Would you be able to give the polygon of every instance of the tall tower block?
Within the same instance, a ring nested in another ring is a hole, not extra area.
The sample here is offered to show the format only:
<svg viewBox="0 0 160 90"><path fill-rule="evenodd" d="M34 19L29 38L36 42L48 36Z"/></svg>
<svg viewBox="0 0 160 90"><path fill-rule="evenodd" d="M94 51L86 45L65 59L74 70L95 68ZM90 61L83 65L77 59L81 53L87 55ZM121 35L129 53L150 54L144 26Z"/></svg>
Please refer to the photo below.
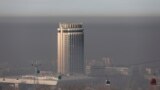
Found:
<svg viewBox="0 0 160 90"><path fill-rule="evenodd" d="M72 23L60 23L59 26L57 34L58 36L58 50L57 48L58 52L58 62L57 60L58 66L58 73L63 74L80 74L84 73L84 30L82 26L82 24Z"/></svg>

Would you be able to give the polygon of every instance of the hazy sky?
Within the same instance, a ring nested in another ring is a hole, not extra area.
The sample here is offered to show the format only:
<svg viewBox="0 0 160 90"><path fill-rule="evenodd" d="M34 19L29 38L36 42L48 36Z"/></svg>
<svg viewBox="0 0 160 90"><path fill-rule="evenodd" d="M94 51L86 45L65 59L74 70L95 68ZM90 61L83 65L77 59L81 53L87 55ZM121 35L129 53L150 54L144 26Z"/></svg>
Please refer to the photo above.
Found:
<svg viewBox="0 0 160 90"><path fill-rule="evenodd" d="M43 64L42 66L55 69L56 68L57 52L57 31L58 23L62 21L67 22L83 22L84 26L85 38L85 60L100 60L104 57L109 57L112 61L114 65L125 65L138 63L147 61L151 61L160 60L160 41L159 43L160 35L160 18L158 17L100 17L85 17L87 18L82 17L78 18L79 17L42 17L38 18L34 17L19 18L21 17L13 18L6 18L1 17L0 20L0 67L4 66L9 67L13 66L16 67L22 67L27 69L36 58ZM160 64L156 62L158 65ZM151 63L154 64L156 63Z"/></svg>
<svg viewBox="0 0 160 90"><path fill-rule="evenodd" d="M43 66L50 67L56 67L57 53L57 28L59 22L83 22L85 30L85 50L86 60L90 60L94 59L99 60L105 56L110 57L115 64L128 64L147 61L150 60L160 60L160 44L159 40L160 36L160 17L152 17L119 17L81 17L48 17L40 18L30 17L22 18L24 17L12 18L8 18L0 17L0 68L5 62L8 66L13 65L11 66L24 67L25 65L29 65L25 67L27 67L31 64L35 57L42 60ZM129 15L143 15L141 16L149 15L153 15L160 16L160 0L0 0L0 16L98 16ZM19 64L16 63L19 62Z"/></svg>
<svg viewBox="0 0 160 90"><path fill-rule="evenodd" d="M52 16L63 15L82 15L87 16L85 15L93 16L100 15L98 16L115 15L160 15L160 0L0 0L0 16L29 16Z"/></svg>

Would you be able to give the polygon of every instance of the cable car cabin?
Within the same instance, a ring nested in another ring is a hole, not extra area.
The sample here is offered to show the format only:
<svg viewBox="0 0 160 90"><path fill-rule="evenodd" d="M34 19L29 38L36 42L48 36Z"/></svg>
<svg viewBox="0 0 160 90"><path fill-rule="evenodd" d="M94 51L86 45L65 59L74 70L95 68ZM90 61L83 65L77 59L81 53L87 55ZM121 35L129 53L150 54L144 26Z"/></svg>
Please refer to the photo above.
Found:
<svg viewBox="0 0 160 90"><path fill-rule="evenodd" d="M108 80L106 80L105 83L108 87L110 85L110 81Z"/></svg>
<svg viewBox="0 0 160 90"><path fill-rule="evenodd" d="M38 74L40 74L40 70L38 68L36 72Z"/></svg>
<svg viewBox="0 0 160 90"><path fill-rule="evenodd" d="M58 80L61 80L62 78L62 76L60 74L58 77Z"/></svg>
<svg viewBox="0 0 160 90"><path fill-rule="evenodd" d="M152 78L150 82L150 85L157 85L157 82L155 78Z"/></svg>

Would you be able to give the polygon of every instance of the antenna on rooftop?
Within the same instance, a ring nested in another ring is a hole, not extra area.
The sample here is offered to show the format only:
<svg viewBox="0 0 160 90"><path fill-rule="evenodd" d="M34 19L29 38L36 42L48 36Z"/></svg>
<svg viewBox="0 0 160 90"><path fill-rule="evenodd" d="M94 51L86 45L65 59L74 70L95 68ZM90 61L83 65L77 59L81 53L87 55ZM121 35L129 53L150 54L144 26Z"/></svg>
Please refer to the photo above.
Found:
<svg viewBox="0 0 160 90"><path fill-rule="evenodd" d="M34 86L35 90L37 89L38 81L38 75L40 72L39 66L42 66L40 65L42 64L38 63L37 59L36 61L32 63L32 65L34 68Z"/></svg>

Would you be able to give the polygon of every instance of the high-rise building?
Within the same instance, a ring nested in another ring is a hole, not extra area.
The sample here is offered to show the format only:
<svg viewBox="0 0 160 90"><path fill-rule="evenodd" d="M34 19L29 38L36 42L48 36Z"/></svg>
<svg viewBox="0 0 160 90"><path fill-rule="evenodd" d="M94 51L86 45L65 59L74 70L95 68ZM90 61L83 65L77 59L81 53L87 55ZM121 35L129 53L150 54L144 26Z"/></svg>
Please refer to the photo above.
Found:
<svg viewBox="0 0 160 90"><path fill-rule="evenodd" d="M58 32L58 62L57 60L58 64L58 73L65 74L77 74L84 73L84 30L82 26L82 24L72 23L60 23L59 26L57 34Z"/></svg>

